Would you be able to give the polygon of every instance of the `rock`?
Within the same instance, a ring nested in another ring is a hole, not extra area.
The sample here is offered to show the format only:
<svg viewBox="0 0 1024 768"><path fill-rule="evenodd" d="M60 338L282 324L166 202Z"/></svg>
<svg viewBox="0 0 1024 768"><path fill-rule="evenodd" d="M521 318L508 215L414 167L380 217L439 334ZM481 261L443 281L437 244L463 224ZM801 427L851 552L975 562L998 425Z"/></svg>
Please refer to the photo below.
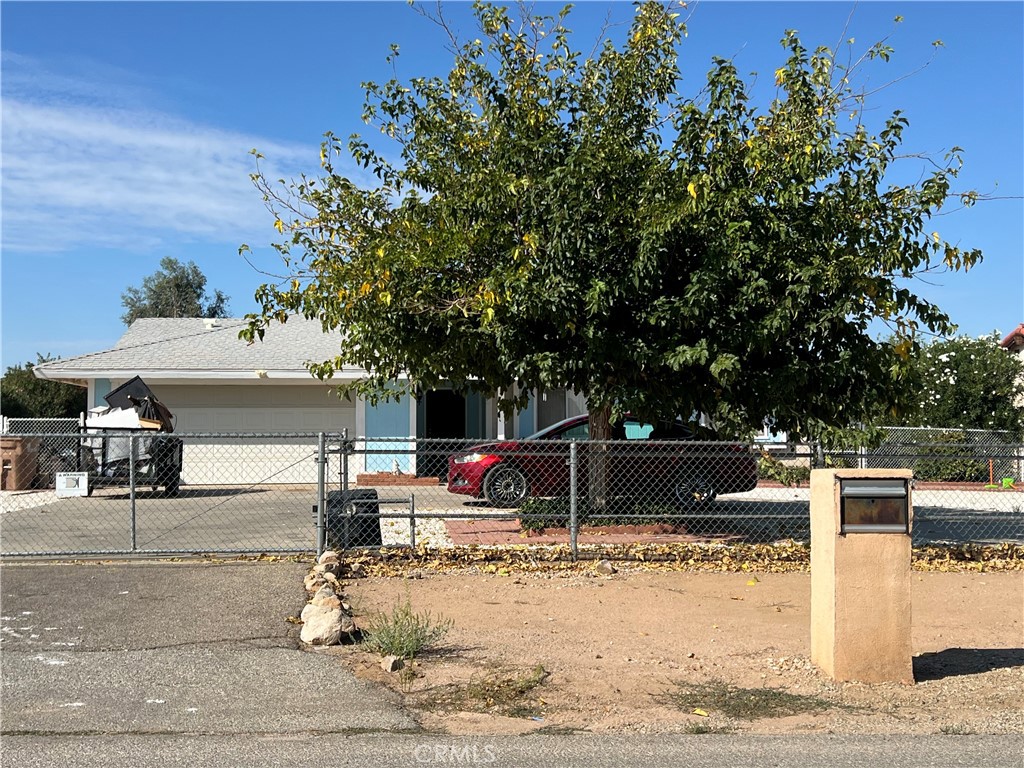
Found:
<svg viewBox="0 0 1024 768"><path fill-rule="evenodd" d="M340 563L340 558L337 552L332 550L325 550L319 557L317 561L318 564L336 563Z"/></svg>
<svg viewBox="0 0 1024 768"><path fill-rule="evenodd" d="M329 571L322 574L322 577L327 583L332 584L337 582L337 576Z"/></svg>
<svg viewBox="0 0 1024 768"><path fill-rule="evenodd" d="M337 596L332 593L330 596L324 597L320 597L320 594L325 590L322 590L311 600L310 605L315 605L319 607L342 610L342 602Z"/></svg>
<svg viewBox="0 0 1024 768"><path fill-rule="evenodd" d="M304 587L308 593L315 593L324 586L325 586L326 582L319 574L309 573L304 580Z"/></svg>
<svg viewBox="0 0 1024 768"><path fill-rule="evenodd" d="M317 605L329 608L341 608L341 598L332 592L328 587L317 592L309 602L310 605Z"/></svg>
<svg viewBox="0 0 1024 768"><path fill-rule="evenodd" d="M349 639L351 639L351 636L357 632L357 627L351 616L343 612L342 611L340 622L341 628L341 632L350 636Z"/></svg>
<svg viewBox="0 0 1024 768"><path fill-rule="evenodd" d="M617 568L608 560L601 560L595 565L595 572L605 575L611 575L617 573Z"/></svg>
<svg viewBox="0 0 1024 768"><path fill-rule="evenodd" d="M314 595L312 599L313 601L325 599L337 596L333 588L329 585L325 585L318 590Z"/></svg>
<svg viewBox="0 0 1024 768"><path fill-rule="evenodd" d="M330 609L325 608L322 606L311 603L308 603L302 610L299 617L304 623L312 617L319 614L328 612Z"/></svg>
<svg viewBox="0 0 1024 768"><path fill-rule="evenodd" d="M394 655L390 655L383 658L381 662L381 667L385 672L392 673L396 672L404 668L405 665L402 659Z"/></svg>
<svg viewBox="0 0 1024 768"><path fill-rule="evenodd" d="M363 566L358 563L352 563L348 565L348 573L353 577L359 577L363 575L364 571Z"/></svg>
<svg viewBox="0 0 1024 768"><path fill-rule="evenodd" d="M302 616L303 624L300 634L300 641L312 645L336 645L340 640L343 629L343 615L340 609L328 609L310 604L303 609Z"/></svg>
<svg viewBox="0 0 1024 768"><path fill-rule="evenodd" d="M341 563L334 561L336 562L319 563L313 566L312 572L326 577L328 574L336 576L338 575L341 569Z"/></svg>

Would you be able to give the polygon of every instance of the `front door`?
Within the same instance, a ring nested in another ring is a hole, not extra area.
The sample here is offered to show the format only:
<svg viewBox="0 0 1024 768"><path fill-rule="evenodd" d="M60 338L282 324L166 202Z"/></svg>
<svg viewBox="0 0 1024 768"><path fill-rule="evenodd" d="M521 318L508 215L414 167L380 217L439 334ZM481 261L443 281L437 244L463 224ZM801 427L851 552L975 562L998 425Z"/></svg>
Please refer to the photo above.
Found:
<svg viewBox="0 0 1024 768"><path fill-rule="evenodd" d="M443 483L447 479L447 457L461 447L466 437L467 418L466 397L448 389L426 391L419 401L421 430L419 437L426 439L417 442L417 475L423 477L438 477Z"/></svg>

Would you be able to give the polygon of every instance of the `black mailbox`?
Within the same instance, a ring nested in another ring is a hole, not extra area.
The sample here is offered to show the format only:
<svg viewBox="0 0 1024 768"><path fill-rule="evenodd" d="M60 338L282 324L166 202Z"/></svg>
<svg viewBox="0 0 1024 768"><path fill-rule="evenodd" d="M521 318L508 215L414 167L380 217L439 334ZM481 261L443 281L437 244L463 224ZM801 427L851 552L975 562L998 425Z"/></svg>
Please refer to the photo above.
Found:
<svg viewBox="0 0 1024 768"><path fill-rule="evenodd" d="M909 485L906 479L871 478L867 479L840 479L840 533L909 533Z"/></svg>

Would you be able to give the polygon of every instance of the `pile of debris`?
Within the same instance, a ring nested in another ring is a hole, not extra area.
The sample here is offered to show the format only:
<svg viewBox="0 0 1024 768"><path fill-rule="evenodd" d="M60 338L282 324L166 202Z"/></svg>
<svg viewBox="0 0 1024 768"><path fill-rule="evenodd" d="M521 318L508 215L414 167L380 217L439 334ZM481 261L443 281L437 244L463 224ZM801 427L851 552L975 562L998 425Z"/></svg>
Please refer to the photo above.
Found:
<svg viewBox="0 0 1024 768"><path fill-rule="evenodd" d="M358 637L358 630L353 619L351 606L343 599L341 578L361 576L361 567L358 563L350 564L342 562L337 552L330 550L323 553L304 579L305 590L311 597L301 613L302 628L300 634L300 641L315 646L337 645L341 642L354 642Z"/></svg>

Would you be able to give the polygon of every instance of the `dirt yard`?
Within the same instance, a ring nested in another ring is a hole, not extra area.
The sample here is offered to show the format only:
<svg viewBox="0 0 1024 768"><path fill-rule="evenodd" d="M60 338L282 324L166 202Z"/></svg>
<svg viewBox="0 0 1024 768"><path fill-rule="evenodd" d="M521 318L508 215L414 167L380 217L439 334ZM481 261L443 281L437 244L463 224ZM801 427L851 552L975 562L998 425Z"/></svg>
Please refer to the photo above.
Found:
<svg viewBox="0 0 1024 768"><path fill-rule="evenodd" d="M329 649L365 679L380 682L419 713L424 727L453 734L505 734L538 730L657 733L755 732L760 733L1024 733L1024 573L913 573L913 640L916 686L833 683L811 665L809 658L810 575L803 573L706 573L646 572L620 564L614 574L600 574L595 567L574 573L444 574L416 573L409 577L353 579L344 590L361 627L375 614L408 600L413 610L451 619L454 625L436 651L423 654L404 672L384 673L379 658L351 645Z"/></svg>

